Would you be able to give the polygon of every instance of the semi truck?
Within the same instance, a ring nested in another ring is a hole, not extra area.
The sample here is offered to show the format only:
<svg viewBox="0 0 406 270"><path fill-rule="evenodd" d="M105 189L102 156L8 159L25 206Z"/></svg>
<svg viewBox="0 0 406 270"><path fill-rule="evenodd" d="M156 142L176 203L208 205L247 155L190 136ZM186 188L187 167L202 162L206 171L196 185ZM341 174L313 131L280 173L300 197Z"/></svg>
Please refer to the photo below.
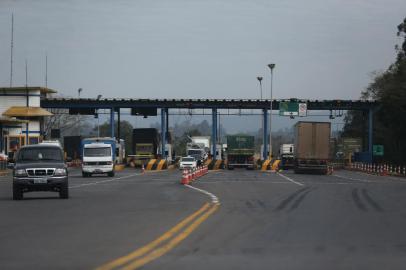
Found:
<svg viewBox="0 0 406 270"><path fill-rule="evenodd" d="M254 136L242 135L230 135L226 137L227 139L227 168L230 170L240 167L240 168L253 169L255 168L254 153L255 155Z"/></svg>
<svg viewBox="0 0 406 270"><path fill-rule="evenodd" d="M289 169L294 167L294 144L283 144L281 145L280 146L279 153L281 161L281 165L283 169Z"/></svg>
<svg viewBox="0 0 406 270"><path fill-rule="evenodd" d="M150 159L154 159L157 158L159 143L159 138L157 129L153 128L137 128L133 129L132 140L132 148L133 154L128 155L128 163L132 164L136 166L146 165Z"/></svg>
<svg viewBox="0 0 406 270"><path fill-rule="evenodd" d="M312 173L327 174L328 170L330 141L331 127L331 123L327 122L310 122L300 121L295 124L294 149L294 154L295 158L294 163L294 173L305 173L307 172Z"/></svg>

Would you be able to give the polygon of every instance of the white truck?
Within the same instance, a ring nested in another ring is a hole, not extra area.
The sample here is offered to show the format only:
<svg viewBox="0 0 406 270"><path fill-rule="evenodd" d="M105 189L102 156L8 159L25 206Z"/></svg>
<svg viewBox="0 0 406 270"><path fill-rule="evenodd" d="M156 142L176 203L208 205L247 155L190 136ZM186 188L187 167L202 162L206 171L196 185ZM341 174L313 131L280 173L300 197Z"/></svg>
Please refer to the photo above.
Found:
<svg viewBox="0 0 406 270"><path fill-rule="evenodd" d="M109 177L113 177L115 173L114 170L114 166L116 154L115 152L116 150L115 140L99 139L101 140L87 139L82 140L82 177L89 177L95 174L102 174L107 173Z"/></svg>
<svg viewBox="0 0 406 270"><path fill-rule="evenodd" d="M206 154L205 159L207 159L209 154L211 150L211 141L210 136L192 136L191 138L192 144L201 146L199 147L204 150Z"/></svg>

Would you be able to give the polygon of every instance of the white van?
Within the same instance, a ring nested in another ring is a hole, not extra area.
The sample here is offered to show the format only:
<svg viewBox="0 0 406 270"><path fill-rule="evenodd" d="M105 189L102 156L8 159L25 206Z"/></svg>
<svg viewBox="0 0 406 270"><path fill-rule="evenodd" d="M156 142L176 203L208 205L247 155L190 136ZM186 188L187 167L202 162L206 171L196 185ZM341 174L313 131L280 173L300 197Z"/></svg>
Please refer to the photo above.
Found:
<svg viewBox="0 0 406 270"><path fill-rule="evenodd" d="M83 177L87 177L93 174L100 174L107 173L109 177L114 177L114 158L115 152L112 148L112 144L102 143L85 143L83 146L82 174Z"/></svg>

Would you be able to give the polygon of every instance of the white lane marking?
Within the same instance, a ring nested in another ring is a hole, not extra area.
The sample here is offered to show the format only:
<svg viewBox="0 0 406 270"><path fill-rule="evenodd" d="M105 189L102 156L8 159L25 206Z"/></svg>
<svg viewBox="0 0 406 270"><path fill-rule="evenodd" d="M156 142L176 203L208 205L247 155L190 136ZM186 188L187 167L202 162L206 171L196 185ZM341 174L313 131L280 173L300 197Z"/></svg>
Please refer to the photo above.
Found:
<svg viewBox="0 0 406 270"><path fill-rule="evenodd" d="M127 178L139 175L143 175L142 174L138 173L136 174L132 174L115 178L99 181L88 183L81 184L68 187L71 188L77 188L85 186L95 185L97 184L109 182L116 181L118 180Z"/></svg>
<svg viewBox="0 0 406 270"><path fill-rule="evenodd" d="M373 181L362 179L355 178L343 176L344 175L334 174L331 176L335 176L335 177L347 180L355 181L364 182L373 182Z"/></svg>
<svg viewBox="0 0 406 270"><path fill-rule="evenodd" d="M304 184L296 181L280 173L276 173L279 175L289 181L300 186L304 186Z"/></svg>
<svg viewBox="0 0 406 270"><path fill-rule="evenodd" d="M189 188L205 194L206 195L207 195L211 198L212 202L212 203L216 204L220 204L218 197L211 193L205 190L194 187L190 185L184 185Z"/></svg>

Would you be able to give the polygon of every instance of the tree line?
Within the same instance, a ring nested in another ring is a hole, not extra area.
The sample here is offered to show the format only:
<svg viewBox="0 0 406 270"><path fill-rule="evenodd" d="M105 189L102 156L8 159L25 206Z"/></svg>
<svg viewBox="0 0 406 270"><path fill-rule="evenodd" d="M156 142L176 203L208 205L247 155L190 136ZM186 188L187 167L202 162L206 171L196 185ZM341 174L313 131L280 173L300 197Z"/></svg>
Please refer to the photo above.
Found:
<svg viewBox="0 0 406 270"><path fill-rule="evenodd" d="M396 60L384 71L379 73L375 73L372 81L365 90L361 92L361 99L378 101L379 105L374 112L374 117L373 144L380 144L384 146L384 160L390 162L401 165L405 164L406 160L406 17L397 27L397 36L400 38L401 42L395 46L396 54ZM368 115L364 112L350 111L344 119L345 124L342 137L364 137L368 126Z"/></svg>

